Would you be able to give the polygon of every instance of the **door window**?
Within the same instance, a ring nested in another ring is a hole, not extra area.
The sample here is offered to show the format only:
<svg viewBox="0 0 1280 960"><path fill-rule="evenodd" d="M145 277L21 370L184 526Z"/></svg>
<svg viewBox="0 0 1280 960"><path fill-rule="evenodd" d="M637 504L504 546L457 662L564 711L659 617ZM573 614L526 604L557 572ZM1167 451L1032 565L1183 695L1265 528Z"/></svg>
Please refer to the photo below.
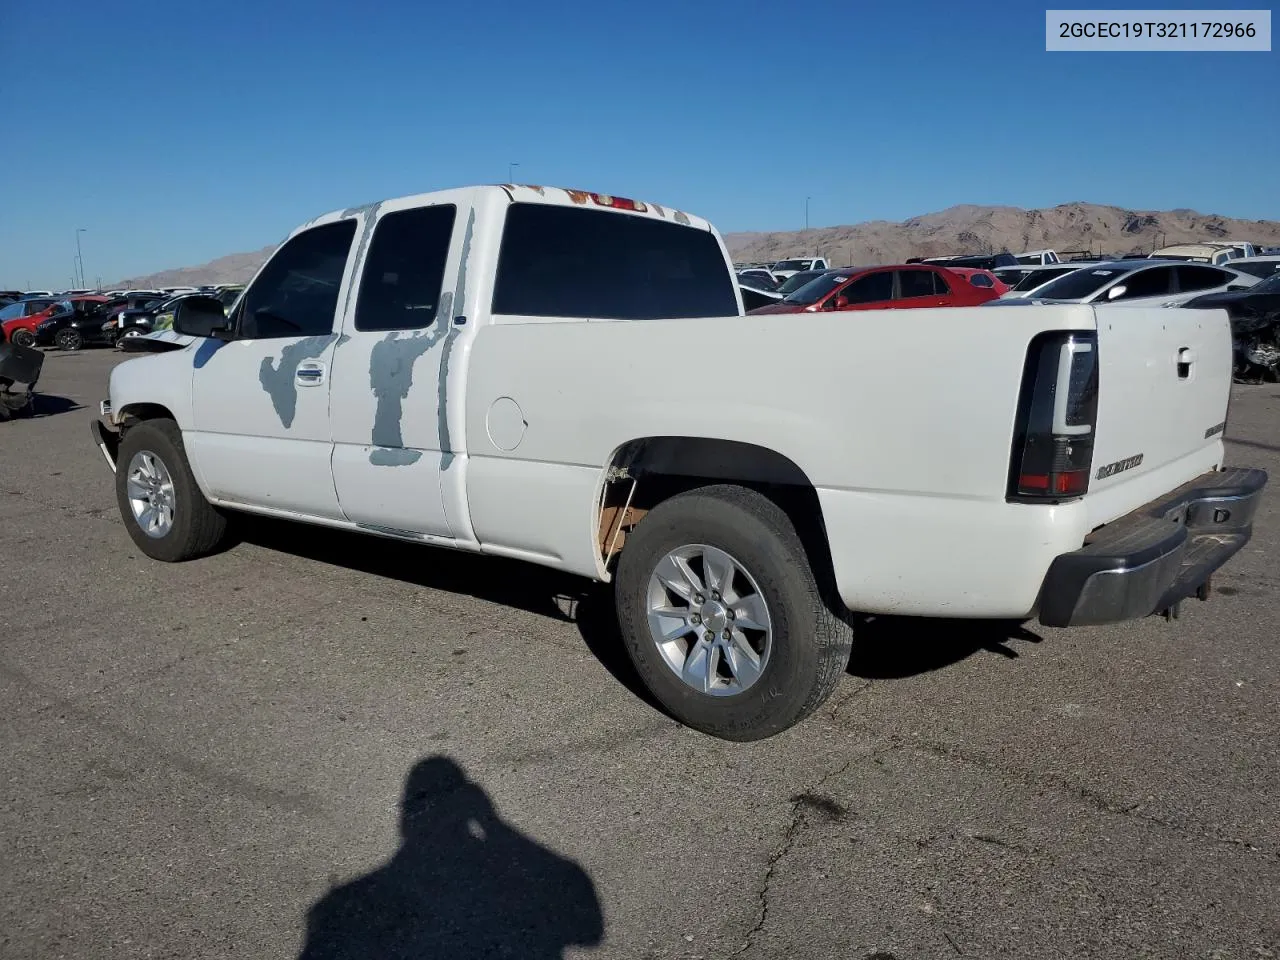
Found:
<svg viewBox="0 0 1280 960"><path fill-rule="evenodd" d="M308 230L292 238L274 255L241 300L239 336L248 339L287 338L326 335L333 331L339 290L356 227L355 219L348 219Z"/></svg>
<svg viewBox="0 0 1280 960"><path fill-rule="evenodd" d="M1113 302L1166 295L1171 291L1172 267L1162 267L1139 271L1124 277L1120 282L1126 287L1126 291Z"/></svg>
<svg viewBox="0 0 1280 960"><path fill-rule="evenodd" d="M354 325L359 331L388 331L421 329L435 323L456 214L455 205L437 205L389 213L379 220L374 232L359 289Z"/></svg>
<svg viewBox="0 0 1280 960"><path fill-rule="evenodd" d="M933 272L928 270L898 270L900 299L922 298L936 296Z"/></svg>
<svg viewBox="0 0 1280 960"><path fill-rule="evenodd" d="M847 285L838 295L845 297L850 305L886 301L892 299L893 271L883 271L864 276Z"/></svg>

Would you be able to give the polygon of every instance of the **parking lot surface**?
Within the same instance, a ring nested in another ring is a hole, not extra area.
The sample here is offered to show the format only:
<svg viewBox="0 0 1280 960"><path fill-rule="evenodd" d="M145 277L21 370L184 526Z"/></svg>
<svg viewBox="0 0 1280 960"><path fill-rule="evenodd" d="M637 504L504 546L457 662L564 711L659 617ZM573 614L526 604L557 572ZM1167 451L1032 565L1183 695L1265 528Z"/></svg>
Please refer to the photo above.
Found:
<svg viewBox="0 0 1280 960"><path fill-rule="evenodd" d="M605 591L531 567L259 520L244 524L243 541L223 554L181 566L152 562L134 549L117 514L110 474L87 432L116 352L48 355L40 417L0 424L0 507L6 574L0 604L0 957L537 957L746 958L1155 957L1250 958L1280 956L1280 651L1280 492L1267 491L1252 542L1216 579L1212 602L1183 604L1182 619L1067 631L958 622L869 622L841 688L816 717L774 739L746 746L720 742L679 727L646 702L625 662ZM1280 474L1280 386L1236 387L1228 430L1230 461Z"/></svg>

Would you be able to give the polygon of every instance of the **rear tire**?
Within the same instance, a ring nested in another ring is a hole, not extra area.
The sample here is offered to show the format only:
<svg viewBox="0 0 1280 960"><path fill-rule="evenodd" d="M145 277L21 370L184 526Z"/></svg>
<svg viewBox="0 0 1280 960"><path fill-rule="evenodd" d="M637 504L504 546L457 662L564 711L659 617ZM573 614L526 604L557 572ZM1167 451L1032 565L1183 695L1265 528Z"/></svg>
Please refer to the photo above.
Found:
<svg viewBox="0 0 1280 960"><path fill-rule="evenodd" d="M35 339L34 335L31 331L24 329L20 329L14 331L10 338L10 342L15 345L25 347L32 347L35 343Z"/></svg>
<svg viewBox="0 0 1280 960"><path fill-rule="evenodd" d="M55 337L55 344L60 350L73 351L80 350L84 344L83 336L76 330L67 328L59 331Z"/></svg>
<svg viewBox="0 0 1280 960"><path fill-rule="evenodd" d="M149 557L166 562L182 562L213 552L223 542L227 528L226 517L207 501L198 487L186 457L180 429L173 420L155 419L128 428L119 447L116 464L116 494L122 518L135 545Z"/></svg>
<svg viewBox="0 0 1280 960"><path fill-rule="evenodd" d="M652 509L628 537L618 563L615 588L620 626L632 661L648 689L673 716L694 729L730 741L753 741L773 736L806 718L833 693L849 662L854 634L846 618L837 614L832 590L824 590L792 521L778 505L755 490L718 484L675 496ZM706 669L701 690L695 683L699 655L719 670ZM694 576L670 587L672 571L686 568ZM747 683L740 683L735 665L745 657ZM718 654L705 651L721 636L725 642ZM713 568L734 564L727 578ZM760 632L744 625L753 621L769 628ZM710 588L718 581L723 588L723 596ZM737 607L731 596L749 601ZM686 636L679 636L683 622L688 624ZM741 643L740 632L753 649ZM684 591L698 594L686 600Z"/></svg>

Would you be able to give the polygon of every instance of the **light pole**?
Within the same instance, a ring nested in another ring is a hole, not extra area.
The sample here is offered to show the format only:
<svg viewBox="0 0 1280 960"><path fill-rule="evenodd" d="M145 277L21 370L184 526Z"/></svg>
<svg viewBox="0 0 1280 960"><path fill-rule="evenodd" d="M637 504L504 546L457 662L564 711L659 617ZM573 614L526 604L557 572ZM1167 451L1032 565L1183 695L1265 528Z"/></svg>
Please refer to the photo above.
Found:
<svg viewBox="0 0 1280 960"><path fill-rule="evenodd" d="M77 259L79 263L80 277L79 286L84 287L84 274L83 261L80 242L80 233L87 232L86 228L77 228L76 233Z"/></svg>
<svg viewBox="0 0 1280 960"><path fill-rule="evenodd" d="M811 198L807 196L805 199L805 230L808 231L809 229L809 206Z"/></svg>
<svg viewBox="0 0 1280 960"><path fill-rule="evenodd" d="M514 184L514 175L513 170L520 165L518 162L512 162L508 164L508 183Z"/></svg>

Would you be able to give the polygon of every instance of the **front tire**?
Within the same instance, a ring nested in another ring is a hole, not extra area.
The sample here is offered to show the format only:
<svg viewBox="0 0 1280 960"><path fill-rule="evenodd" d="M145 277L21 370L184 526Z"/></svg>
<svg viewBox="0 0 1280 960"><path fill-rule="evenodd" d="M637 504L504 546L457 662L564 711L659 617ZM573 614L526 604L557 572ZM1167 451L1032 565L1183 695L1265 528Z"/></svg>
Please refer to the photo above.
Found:
<svg viewBox="0 0 1280 960"><path fill-rule="evenodd" d="M127 429L117 453L116 490L119 509L134 545L151 558L167 562L180 562L208 554L223 542L227 529L227 518L205 499L196 483L186 456L180 430L174 420L158 419L144 422Z"/></svg>
<svg viewBox="0 0 1280 960"><path fill-rule="evenodd" d="M649 690L673 716L694 729L729 741L754 741L774 735L805 719L832 694L848 664L853 642L852 627L836 612L790 519L779 506L759 492L736 486L709 486L668 499L651 510L628 537L618 563L616 585L619 622L633 663Z"/></svg>

